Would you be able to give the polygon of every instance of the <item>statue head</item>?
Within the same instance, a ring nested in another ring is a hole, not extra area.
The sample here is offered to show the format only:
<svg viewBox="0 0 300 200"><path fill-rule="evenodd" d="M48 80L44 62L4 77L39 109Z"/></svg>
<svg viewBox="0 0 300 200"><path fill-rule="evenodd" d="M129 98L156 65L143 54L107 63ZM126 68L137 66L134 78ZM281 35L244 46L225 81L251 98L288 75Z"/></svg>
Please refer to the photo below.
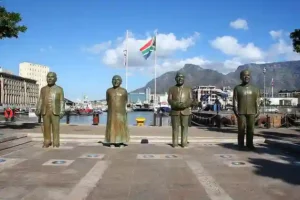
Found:
<svg viewBox="0 0 300 200"><path fill-rule="evenodd" d="M55 72L48 72L47 77L47 82L48 86L52 86L55 85L55 84L57 80L57 76Z"/></svg>
<svg viewBox="0 0 300 200"><path fill-rule="evenodd" d="M118 75L114 75L116 76L113 76L112 80L112 84L114 88L120 87L120 86L122 83L122 78Z"/></svg>
<svg viewBox="0 0 300 200"><path fill-rule="evenodd" d="M247 69L240 72L240 79L241 79L243 84L248 84L250 81L251 76L251 72Z"/></svg>
<svg viewBox="0 0 300 200"><path fill-rule="evenodd" d="M184 76L181 72L177 72L175 78L177 85L178 86L182 86L184 83Z"/></svg>

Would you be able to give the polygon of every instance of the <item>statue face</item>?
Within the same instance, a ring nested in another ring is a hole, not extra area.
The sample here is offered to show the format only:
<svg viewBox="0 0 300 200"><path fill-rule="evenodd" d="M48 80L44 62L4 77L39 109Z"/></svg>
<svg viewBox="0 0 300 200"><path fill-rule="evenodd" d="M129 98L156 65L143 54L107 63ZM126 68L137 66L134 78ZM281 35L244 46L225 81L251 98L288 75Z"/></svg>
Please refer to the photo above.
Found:
<svg viewBox="0 0 300 200"><path fill-rule="evenodd" d="M184 75L182 74L178 74L175 79L178 86L182 86L184 83Z"/></svg>
<svg viewBox="0 0 300 200"><path fill-rule="evenodd" d="M112 80L112 83L113 87L119 87L121 85L122 81L121 77L117 76L114 76Z"/></svg>
<svg viewBox="0 0 300 200"><path fill-rule="evenodd" d="M250 79L251 75L249 71L245 71L241 76L241 78L242 82L246 84L250 82Z"/></svg>
<svg viewBox="0 0 300 200"><path fill-rule="evenodd" d="M47 81L48 85L54 85L56 82L57 78L55 73L51 73L51 72L47 74Z"/></svg>

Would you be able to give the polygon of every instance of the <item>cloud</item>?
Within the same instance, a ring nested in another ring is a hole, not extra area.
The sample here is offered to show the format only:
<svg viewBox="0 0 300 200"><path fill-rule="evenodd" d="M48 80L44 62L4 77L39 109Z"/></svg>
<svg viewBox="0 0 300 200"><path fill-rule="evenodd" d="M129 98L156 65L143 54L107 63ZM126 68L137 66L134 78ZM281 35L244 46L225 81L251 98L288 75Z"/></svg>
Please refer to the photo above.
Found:
<svg viewBox="0 0 300 200"><path fill-rule="evenodd" d="M127 42L124 37L123 39L118 38L115 43L114 47L106 50L103 55L102 59L103 63L109 66L116 67L123 67L124 63L124 50L126 49L126 45L128 45L128 62L129 67L137 67L152 66L154 65L153 56L145 60L141 53L139 49L152 38L148 36L145 40L145 38L141 39L137 38L131 32ZM163 34L163 33L157 35L157 61L168 58L174 54L174 52L181 51L185 51L191 46L195 45L196 41L199 36L197 32L192 35L188 37L184 38L177 38L174 33Z"/></svg>
<svg viewBox="0 0 300 200"><path fill-rule="evenodd" d="M110 47L112 43L111 41L106 41L108 42L98 43L100 44L95 44L89 47L84 47L83 46L82 51L94 54L98 54L105 50L106 50Z"/></svg>
<svg viewBox="0 0 300 200"><path fill-rule="evenodd" d="M297 53L293 51L293 47L290 40L290 42L287 42L284 38L284 36L283 31L278 32L274 31L275 32L270 31L270 34L273 39L276 40L276 43L272 44L269 49L267 53L267 57L269 60L273 60L280 56L284 58L282 59L289 60L300 60L300 54Z"/></svg>
<svg viewBox="0 0 300 200"><path fill-rule="evenodd" d="M242 29L247 30L248 28L248 24L246 20L239 18L234 21L230 22L230 27L234 28L235 29Z"/></svg>
<svg viewBox="0 0 300 200"><path fill-rule="evenodd" d="M279 30L277 31L271 30L269 33L274 40L275 38L275 40L279 38L282 38L283 34L283 30Z"/></svg>
<svg viewBox="0 0 300 200"><path fill-rule="evenodd" d="M273 39L273 43L268 47L263 49L252 42L241 43L237 38L229 35L219 36L208 42L212 48L217 49L228 57L222 61L218 61L206 58L205 55L197 55L193 57L185 57L184 52L188 51L191 47L195 46L200 34L197 32L189 36L180 38L173 33L160 33L157 37L157 76L169 71L175 71L180 69L186 64L195 64L207 69L213 69L225 74L234 71L239 66L248 63L261 63L274 62L282 60L300 60L300 55L294 52L290 41L283 30L272 31L268 32ZM102 63L109 67L124 68L124 51L128 44L128 49L129 67L128 71L131 77L135 74L143 74L154 78L154 57L152 54L146 61L139 50L140 48L150 40L153 34L135 35L130 31L128 40L126 41L125 37L119 37L114 40L112 40L94 45L83 49L86 52L97 55L97 59L101 58Z"/></svg>
<svg viewBox="0 0 300 200"><path fill-rule="evenodd" d="M211 45L212 47L220 50L221 51L225 54L231 56L236 56L240 58L241 60L250 61L260 60L263 59L264 55L263 51L252 43L249 43L244 45L239 43L237 39L235 37L229 36L221 36L223 37L218 37L211 41Z"/></svg>

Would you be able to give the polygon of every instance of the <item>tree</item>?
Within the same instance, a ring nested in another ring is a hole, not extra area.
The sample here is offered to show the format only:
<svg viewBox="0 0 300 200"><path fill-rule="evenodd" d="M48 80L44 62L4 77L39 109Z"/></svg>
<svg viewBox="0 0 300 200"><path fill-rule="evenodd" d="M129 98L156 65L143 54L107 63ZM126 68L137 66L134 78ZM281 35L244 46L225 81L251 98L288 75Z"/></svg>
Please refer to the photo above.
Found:
<svg viewBox="0 0 300 200"><path fill-rule="evenodd" d="M292 39L293 43L293 47L295 52L300 53L300 29L295 29L294 32L290 33L290 38Z"/></svg>
<svg viewBox="0 0 300 200"><path fill-rule="evenodd" d="M19 32L23 32L24 33L27 29L27 27L25 26L19 26L18 24L22 19L20 14L18 13L12 12L8 12L5 8L0 6L0 39L9 38L18 38Z"/></svg>

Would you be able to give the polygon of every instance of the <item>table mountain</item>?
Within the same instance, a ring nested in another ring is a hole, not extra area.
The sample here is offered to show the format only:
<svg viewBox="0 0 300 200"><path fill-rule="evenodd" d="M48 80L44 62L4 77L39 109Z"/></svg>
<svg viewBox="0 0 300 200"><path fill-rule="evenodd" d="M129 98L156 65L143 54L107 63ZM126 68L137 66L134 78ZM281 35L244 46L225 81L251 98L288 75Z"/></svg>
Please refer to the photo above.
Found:
<svg viewBox="0 0 300 200"><path fill-rule="evenodd" d="M267 89L271 88L271 83L272 77L274 80L274 92L284 89L291 90L295 90L300 89L300 61L289 61L285 62L281 62L262 64L247 64L239 66L236 71L225 75L215 70L205 69L200 66L191 64L185 64L183 68L179 70L181 72L185 75L185 85L192 87L202 85L213 85L221 89L224 86L231 86L232 88L236 85L240 83L239 75L241 71L245 69L249 69L252 73L252 83L257 86L263 89L264 84L263 71L264 67L267 70L265 78L266 87ZM175 85L175 76L177 71L171 71L163 74L157 78L157 94L167 92L169 87ZM154 78L143 87L138 89L131 92L145 92L146 88L150 87L153 94L154 90Z"/></svg>

